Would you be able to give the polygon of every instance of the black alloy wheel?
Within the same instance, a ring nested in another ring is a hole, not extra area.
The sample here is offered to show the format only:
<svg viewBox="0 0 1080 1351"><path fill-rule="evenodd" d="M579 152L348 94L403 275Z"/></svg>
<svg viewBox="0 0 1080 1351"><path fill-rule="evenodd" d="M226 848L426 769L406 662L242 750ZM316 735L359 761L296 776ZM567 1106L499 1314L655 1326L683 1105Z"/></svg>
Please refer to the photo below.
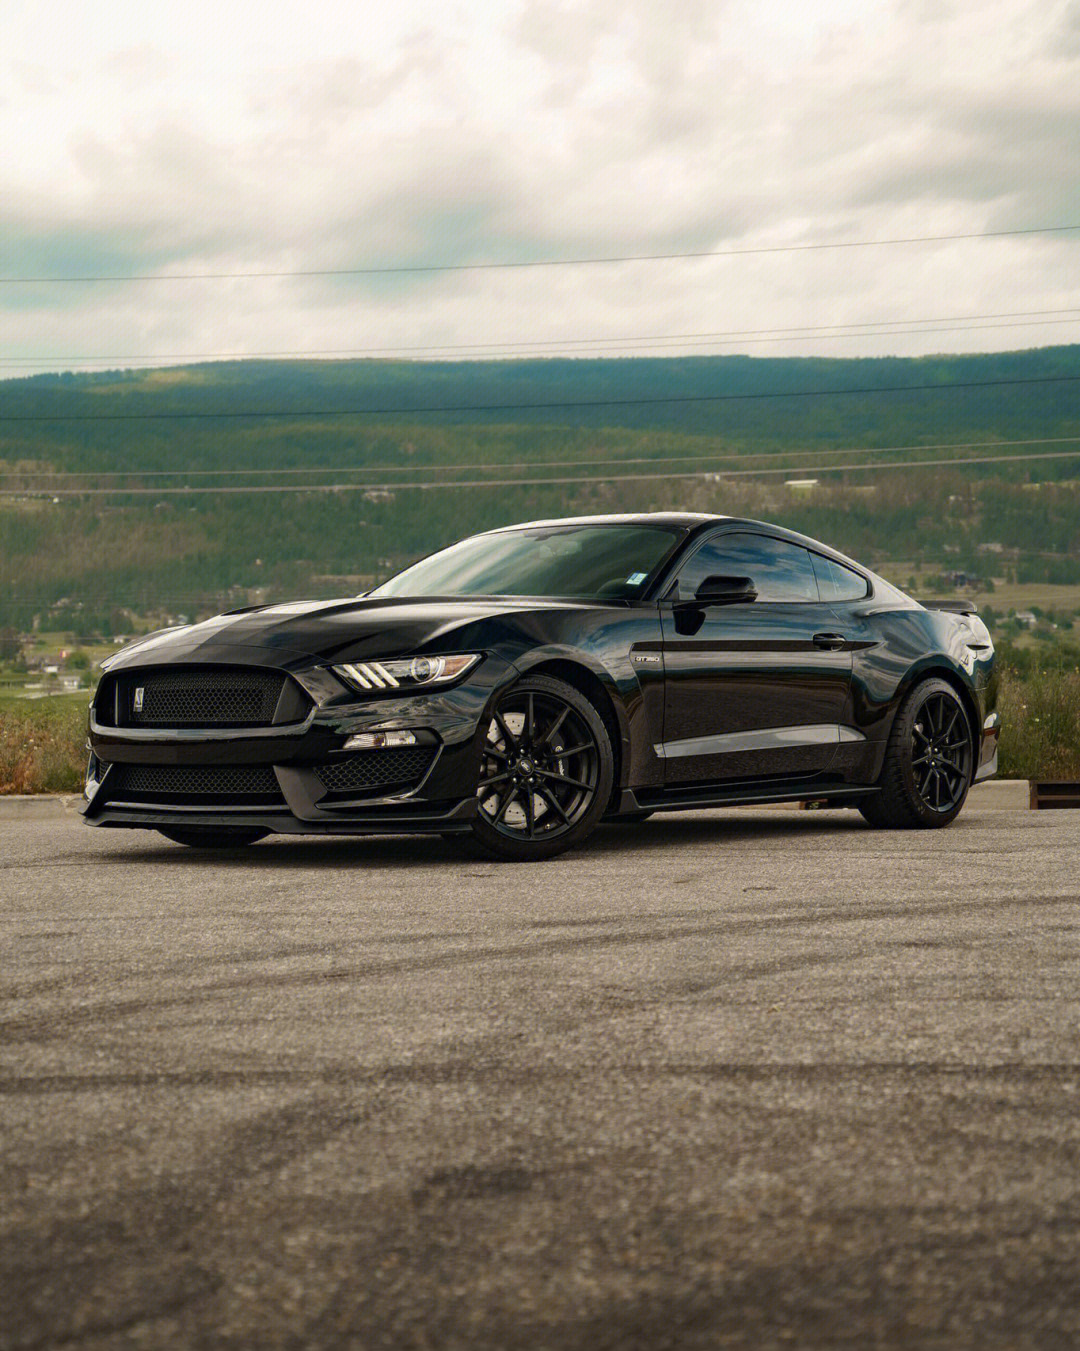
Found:
<svg viewBox="0 0 1080 1351"><path fill-rule="evenodd" d="M474 836L486 851L504 859L523 860L551 857L581 842L594 828L608 805L612 788L613 758L607 730L595 707L573 687L547 676L525 678L499 696L484 734Z"/></svg>
<svg viewBox="0 0 1080 1351"><path fill-rule="evenodd" d="M970 773L971 741L964 710L953 693L935 692L926 697L913 724L912 747L912 765L915 789L921 801L928 809L941 813L949 812L960 802L967 791Z"/></svg>
<svg viewBox="0 0 1080 1351"><path fill-rule="evenodd" d="M911 692L898 713L886 753L880 783L881 793L860 803L861 814L873 825L888 828L932 828L950 823L961 810L973 779L974 752L972 728L958 691L942 679L933 678L922 682Z"/></svg>
<svg viewBox="0 0 1080 1351"><path fill-rule="evenodd" d="M222 827L178 826L176 827L159 827L159 833L174 842L194 848L218 850L239 848L247 846L265 837L269 832L261 829L240 827Z"/></svg>

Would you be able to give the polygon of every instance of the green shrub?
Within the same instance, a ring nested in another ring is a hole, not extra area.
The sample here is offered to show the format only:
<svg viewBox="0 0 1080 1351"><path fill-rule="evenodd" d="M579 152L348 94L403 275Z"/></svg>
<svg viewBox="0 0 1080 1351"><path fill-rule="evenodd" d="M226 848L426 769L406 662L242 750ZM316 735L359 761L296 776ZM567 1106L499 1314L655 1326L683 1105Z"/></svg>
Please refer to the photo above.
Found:
<svg viewBox="0 0 1080 1351"><path fill-rule="evenodd" d="M1034 670L1023 676L1008 666L1002 670L999 709L1002 720L1002 733L999 757L999 775L1008 778L1080 779L1080 669L1056 667Z"/></svg>

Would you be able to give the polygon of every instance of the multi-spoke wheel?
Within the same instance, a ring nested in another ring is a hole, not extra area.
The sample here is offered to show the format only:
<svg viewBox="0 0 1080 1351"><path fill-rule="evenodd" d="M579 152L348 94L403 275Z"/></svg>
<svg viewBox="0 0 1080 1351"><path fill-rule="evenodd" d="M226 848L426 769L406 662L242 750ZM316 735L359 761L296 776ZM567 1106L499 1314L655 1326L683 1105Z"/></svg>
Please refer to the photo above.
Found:
<svg viewBox="0 0 1080 1351"><path fill-rule="evenodd" d="M972 744L965 713L954 693L936 692L928 695L921 706L913 726L911 762L915 789L922 803L929 809L939 813L947 813L960 803L969 786Z"/></svg>
<svg viewBox="0 0 1080 1351"><path fill-rule="evenodd" d="M942 826L950 823L961 810L973 777L973 744L971 726L959 694L946 682L936 678L923 681L910 693L895 719L880 780L880 793L860 803L861 812L872 825L889 828Z"/></svg>
<svg viewBox="0 0 1080 1351"><path fill-rule="evenodd" d="M604 723L591 703L574 688L548 676L527 677L501 695L486 727L478 791L478 809L472 832L486 850L504 859L548 858L581 842L594 828L607 805L612 789L612 751Z"/></svg>

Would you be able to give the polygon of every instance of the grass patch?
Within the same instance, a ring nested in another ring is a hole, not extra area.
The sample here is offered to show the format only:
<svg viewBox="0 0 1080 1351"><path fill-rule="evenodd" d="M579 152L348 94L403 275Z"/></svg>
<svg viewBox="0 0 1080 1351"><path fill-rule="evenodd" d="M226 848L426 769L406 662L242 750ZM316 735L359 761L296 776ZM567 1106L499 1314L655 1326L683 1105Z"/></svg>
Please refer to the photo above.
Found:
<svg viewBox="0 0 1080 1351"><path fill-rule="evenodd" d="M86 763L86 711L88 695L81 694L33 700L0 700L0 795L81 791Z"/></svg>
<svg viewBox="0 0 1080 1351"><path fill-rule="evenodd" d="M1002 722L1002 733L999 754L1000 777L1080 780L1080 671L1074 668L1034 670L1023 679L1007 667L1002 670L999 705Z"/></svg>

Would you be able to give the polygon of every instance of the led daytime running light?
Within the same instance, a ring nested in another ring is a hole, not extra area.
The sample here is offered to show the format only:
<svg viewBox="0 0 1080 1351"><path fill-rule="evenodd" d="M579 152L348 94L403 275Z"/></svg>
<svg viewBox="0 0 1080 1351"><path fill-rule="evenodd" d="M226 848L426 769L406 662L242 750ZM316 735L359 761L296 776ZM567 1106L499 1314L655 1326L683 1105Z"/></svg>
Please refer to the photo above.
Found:
<svg viewBox="0 0 1080 1351"><path fill-rule="evenodd" d="M479 661L479 654L463 654L451 656L424 656L384 661L368 661L336 665L332 669L355 689L366 692L399 690L406 693L417 687L446 683L459 677Z"/></svg>
<svg viewBox="0 0 1080 1351"><path fill-rule="evenodd" d="M400 683L379 661L370 663L346 664L335 668L361 689L368 690L373 689L396 688Z"/></svg>

